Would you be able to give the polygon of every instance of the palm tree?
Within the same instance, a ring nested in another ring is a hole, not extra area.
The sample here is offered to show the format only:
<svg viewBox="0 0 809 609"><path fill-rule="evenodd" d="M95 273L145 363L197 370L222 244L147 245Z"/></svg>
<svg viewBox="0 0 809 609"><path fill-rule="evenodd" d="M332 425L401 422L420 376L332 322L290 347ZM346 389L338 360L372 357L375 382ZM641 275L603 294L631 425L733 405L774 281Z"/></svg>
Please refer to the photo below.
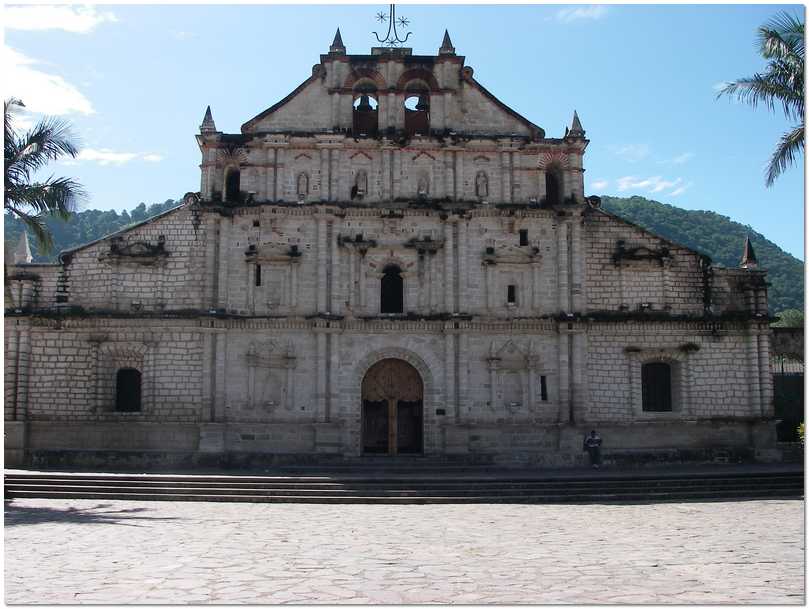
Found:
<svg viewBox="0 0 809 609"><path fill-rule="evenodd" d="M766 183L769 188L788 166L793 165L797 156L804 151L804 23L791 14L784 12L779 14L758 30L758 42L761 56L769 62L764 73L725 84L716 97L730 95L754 107L761 103L771 110L781 107L787 119L800 123L782 135L768 164L766 172Z"/></svg>
<svg viewBox="0 0 809 609"><path fill-rule="evenodd" d="M53 118L43 118L27 133L19 133L14 127L14 113L24 105L20 100L12 98L4 101L4 150L5 154L4 173L4 209L20 219L36 238L40 251L50 251L53 245L52 238L44 222L47 217L54 216L67 220L85 194L81 185L69 178L51 176L43 180L36 179L36 174L50 162L65 156L75 157L78 153L78 148L66 122Z"/></svg>

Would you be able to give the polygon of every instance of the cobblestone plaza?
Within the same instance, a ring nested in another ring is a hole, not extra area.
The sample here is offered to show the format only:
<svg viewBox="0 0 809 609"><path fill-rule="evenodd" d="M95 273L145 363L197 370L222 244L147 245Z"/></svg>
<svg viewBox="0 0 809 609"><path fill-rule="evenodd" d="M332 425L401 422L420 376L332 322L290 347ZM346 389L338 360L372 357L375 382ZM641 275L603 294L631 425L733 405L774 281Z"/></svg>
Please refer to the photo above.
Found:
<svg viewBox="0 0 809 609"><path fill-rule="evenodd" d="M11 604L141 603L382 604L394 603L519 604L564 603L643 604L794 604L804 604L804 502L796 500L600 505L472 505L400 506L202 503L20 499L5 503L5 602Z"/></svg>

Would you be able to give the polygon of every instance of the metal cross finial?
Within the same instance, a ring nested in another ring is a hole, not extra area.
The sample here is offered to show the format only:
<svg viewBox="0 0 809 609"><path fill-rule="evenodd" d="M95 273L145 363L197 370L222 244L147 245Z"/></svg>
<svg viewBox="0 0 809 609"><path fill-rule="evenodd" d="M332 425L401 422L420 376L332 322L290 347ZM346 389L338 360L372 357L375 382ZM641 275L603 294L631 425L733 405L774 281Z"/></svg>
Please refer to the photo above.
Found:
<svg viewBox="0 0 809 609"><path fill-rule="evenodd" d="M376 37L378 42L390 47L396 47L404 44L413 32L407 32L403 39L399 37L397 29L397 24L405 29L409 24L409 20L404 17L396 18L395 4L390 4L389 15L382 12L377 13L376 18L380 23L390 22L385 38L381 38L377 32L373 32Z"/></svg>

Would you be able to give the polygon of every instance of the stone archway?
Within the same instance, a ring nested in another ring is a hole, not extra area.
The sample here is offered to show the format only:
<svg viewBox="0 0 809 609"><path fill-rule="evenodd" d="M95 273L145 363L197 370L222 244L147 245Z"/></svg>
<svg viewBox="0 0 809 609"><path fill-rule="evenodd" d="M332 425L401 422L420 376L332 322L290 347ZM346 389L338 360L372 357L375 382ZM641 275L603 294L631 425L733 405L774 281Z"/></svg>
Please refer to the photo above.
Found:
<svg viewBox="0 0 809 609"><path fill-rule="evenodd" d="M378 361L366 373L362 382L362 452L366 454L418 454L423 452L423 406L424 388L422 379L415 367L401 359L389 358Z"/></svg>

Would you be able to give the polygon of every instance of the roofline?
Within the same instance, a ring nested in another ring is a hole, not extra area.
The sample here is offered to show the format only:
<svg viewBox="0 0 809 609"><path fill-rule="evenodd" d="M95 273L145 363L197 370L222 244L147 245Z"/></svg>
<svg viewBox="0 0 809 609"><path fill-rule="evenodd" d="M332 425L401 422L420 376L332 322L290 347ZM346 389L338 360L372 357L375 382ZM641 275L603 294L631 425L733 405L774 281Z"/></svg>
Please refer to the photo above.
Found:
<svg viewBox="0 0 809 609"><path fill-rule="evenodd" d="M81 250L97 244L114 236L125 233L160 219L176 211L185 205L184 201L177 206L134 224L125 227L92 241L69 249L63 250L58 254L57 259L60 264L64 264L63 257L72 255Z"/></svg>
<svg viewBox="0 0 809 609"><path fill-rule="evenodd" d="M529 128L537 130L540 139L545 139L545 130L517 112L500 100L493 94L489 91L478 81L471 76L468 80L472 85L478 88L483 95L492 101L511 116L528 125Z"/></svg>
<svg viewBox="0 0 809 609"><path fill-rule="evenodd" d="M279 101L246 122L241 127L241 131L244 135L253 125L253 124L263 119L277 110L286 104L306 87L320 77L320 72L314 73L299 85L291 92Z"/></svg>
<svg viewBox="0 0 809 609"><path fill-rule="evenodd" d="M713 261L710 256L700 251L663 237L637 224L601 208L596 208L590 207L592 211L598 212L639 230L671 246L683 249L692 253L702 258L707 260L709 264L713 265Z"/></svg>

